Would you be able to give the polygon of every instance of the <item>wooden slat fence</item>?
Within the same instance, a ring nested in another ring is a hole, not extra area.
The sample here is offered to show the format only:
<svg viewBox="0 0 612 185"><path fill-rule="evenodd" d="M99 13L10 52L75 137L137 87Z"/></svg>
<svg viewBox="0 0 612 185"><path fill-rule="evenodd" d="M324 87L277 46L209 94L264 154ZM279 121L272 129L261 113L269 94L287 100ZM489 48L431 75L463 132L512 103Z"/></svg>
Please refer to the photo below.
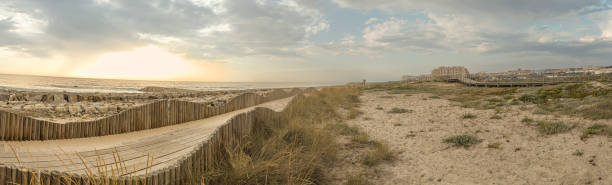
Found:
<svg viewBox="0 0 612 185"><path fill-rule="evenodd" d="M63 123L56 123L37 119L5 111L0 111L0 141L23 141L42 140L65 139L91 137L101 136L125 133L179 124L187 122L206 118L245 108L271 101L289 97L302 91L299 89L294 89L291 93L281 90L275 90L264 96L251 93L246 93L233 98L228 103L218 106L211 106L205 103L198 103L175 100L163 100L133 108L127 110L115 115L97 120L91 121Z"/></svg>

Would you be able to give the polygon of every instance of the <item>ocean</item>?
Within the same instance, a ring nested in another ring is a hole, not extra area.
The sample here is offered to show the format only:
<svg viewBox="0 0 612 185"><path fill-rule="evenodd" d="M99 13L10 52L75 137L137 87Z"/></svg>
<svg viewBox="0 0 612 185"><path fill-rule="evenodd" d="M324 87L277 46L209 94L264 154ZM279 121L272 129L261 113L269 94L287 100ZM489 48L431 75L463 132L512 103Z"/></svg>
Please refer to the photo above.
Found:
<svg viewBox="0 0 612 185"><path fill-rule="evenodd" d="M183 81L156 81L134 80L103 79L81 78L59 77L21 75L4 74L0 74L0 90L32 91L90 93L92 92L107 93L142 93L139 89L149 86L176 88L204 91L231 90L259 89L270 88L307 87L337 85L341 85L341 83L318 83L296 82L205 82Z"/></svg>

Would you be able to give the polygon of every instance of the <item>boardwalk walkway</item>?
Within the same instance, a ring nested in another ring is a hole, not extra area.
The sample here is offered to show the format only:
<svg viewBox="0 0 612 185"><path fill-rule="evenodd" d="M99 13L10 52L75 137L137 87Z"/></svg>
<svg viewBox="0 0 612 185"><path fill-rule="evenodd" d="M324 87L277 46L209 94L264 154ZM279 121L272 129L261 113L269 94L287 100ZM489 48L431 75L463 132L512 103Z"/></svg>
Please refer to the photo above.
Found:
<svg viewBox="0 0 612 185"><path fill-rule="evenodd" d="M536 86L555 85L565 83L576 83L579 81L553 81L547 82L549 81L533 82L482 82L474 80L467 78L450 78L446 80L449 82L458 82L465 85L469 86L482 87L523 87Z"/></svg>
<svg viewBox="0 0 612 185"><path fill-rule="evenodd" d="M0 141L0 163L29 169L65 172L77 174L86 174L89 168L93 174L110 173L111 169L122 169L121 174L125 176L138 175L145 175L175 164L182 158L194 151L198 145L206 140L219 127L236 115L253 110L257 107L265 107L280 112L289 102L292 98L286 98L204 119L166 127L115 135L85 138L42 141ZM98 171L105 168L107 172ZM115 161L123 161L118 163Z"/></svg>

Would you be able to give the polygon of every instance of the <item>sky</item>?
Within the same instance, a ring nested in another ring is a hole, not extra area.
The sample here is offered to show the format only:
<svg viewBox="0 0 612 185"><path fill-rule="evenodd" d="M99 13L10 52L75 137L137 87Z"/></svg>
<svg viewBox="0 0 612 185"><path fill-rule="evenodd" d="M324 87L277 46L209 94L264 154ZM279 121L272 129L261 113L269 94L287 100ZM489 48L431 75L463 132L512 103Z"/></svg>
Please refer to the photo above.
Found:
<svg viewBox="0 0 612 185"><path fill-rule="evenodd" d="M380 81L398 80L404 75L428 74L436 66L465 66L472 72L499 72L518 68L535 69L571 67L586 65L612 65L612 0L334 0L78 0L2 0L0 4L0 73L79 77L157 80L176 80L234 82L319 82Z"/></svg>

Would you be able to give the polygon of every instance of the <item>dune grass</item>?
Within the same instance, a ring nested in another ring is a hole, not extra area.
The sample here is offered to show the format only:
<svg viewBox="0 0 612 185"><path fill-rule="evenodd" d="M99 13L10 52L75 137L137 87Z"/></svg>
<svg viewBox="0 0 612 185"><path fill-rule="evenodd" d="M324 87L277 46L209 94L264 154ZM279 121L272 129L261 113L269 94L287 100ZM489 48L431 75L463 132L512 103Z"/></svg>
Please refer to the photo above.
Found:
<svg viewBox="0 0 612 185"><path fill-rule="evenodd" d="M354 135L358 134L358 129L344 124L331 124L343 118L335 111L339 108L351 109L359 105L359 90L352 88L329 88L306 96L298 96L292 101L278 119L262 120L251 135L246 138L244 143L235 148L228 149L225 155L228 156L227 161L218 163L203 176L207 184L325 184L328 180L324 171L325 167L334 163L336 154L337 146L335 139L338 133L345 135Z"/></svg>
<svg viewBox="0 0 612 185"><path fill-rule="evenodd" d="M376 143L374 149L366 154L361 160L361 163L367 166L374 166L379 164L383 162L390 162L394 160L395 158L394 154L385 143Z"/></svg>

